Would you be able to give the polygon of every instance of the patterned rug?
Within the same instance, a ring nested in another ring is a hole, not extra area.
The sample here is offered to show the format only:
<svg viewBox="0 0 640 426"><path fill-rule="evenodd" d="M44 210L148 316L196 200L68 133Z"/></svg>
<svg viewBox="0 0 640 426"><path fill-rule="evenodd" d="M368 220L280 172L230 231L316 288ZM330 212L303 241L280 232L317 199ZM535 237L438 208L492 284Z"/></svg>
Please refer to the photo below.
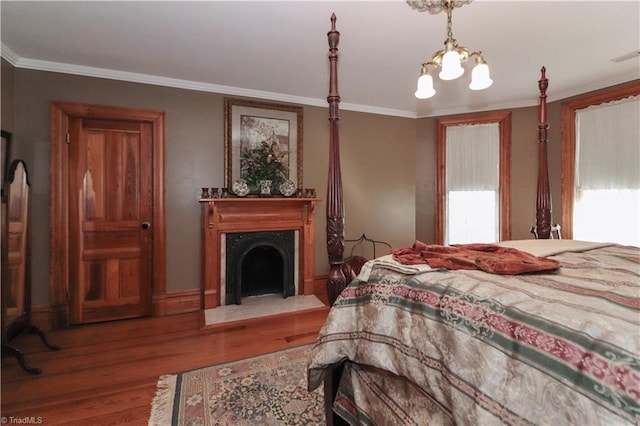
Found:
<svg viewBox="0 0 640 426"><path fill-rule="evenodd" d="M307 392L307 383L306 372L308 355L312 345L305 345L272 353L177 374L161 376L158 381L156 396L153 401L149 425L236 425L240 426L277 425L324 425L324 398L320 388L312 393Z"/></svg>

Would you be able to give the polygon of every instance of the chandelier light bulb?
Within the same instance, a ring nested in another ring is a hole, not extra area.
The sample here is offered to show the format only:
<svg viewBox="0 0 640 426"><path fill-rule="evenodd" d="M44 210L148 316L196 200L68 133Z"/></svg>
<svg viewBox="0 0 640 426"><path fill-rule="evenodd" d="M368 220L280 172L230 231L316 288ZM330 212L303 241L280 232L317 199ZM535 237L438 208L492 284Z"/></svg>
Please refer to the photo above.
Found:
<svg viewBox="0 0 640 426"><path fill-rule="evenodd" d="M481 51L471 51L466 47L458 45L452 31L452 9L471 3L472 0L405 0L412 9L433 14L437 14L444 11L447 15L447 36L444 49L434 53L429 62L423 62L415 96L421 99L429 98L435 95L432 78L429 74L428 67L440 68L439 76L440 80L454 80L462 76L466 70L461 66L474 56L476 60L469 86L470 90L482 90L491 86L493 82L489 74L489 69L485 62Z"/></svg>
<svg viewBox="0 0 640 426"><path fill-rule="evenodd" d="M468 87L472 90L482 90L487 88L492 85L493 81L490 77L488 65L485 63L479 63L473 68L472 73L472 80Z"/></svg>
<svg viewBox="0 0 640 426"><path fill-rule="evenodd" d="M434 96L436 92L433 86L433 79L426 69L427 68L423 68L423 73L419 78L417 84L417 89L415 93L416 98L423 99L430 98Z"/></svg>
<svg viewBox="0 0 640 426"><path fill-rule="evenodd" d="M442 59L442 68L439 74L440 79L445 80L453 80L458 78L463 75L464 69L461 65L461 60L460 56L457 51L453 50L446 52Z"/></svg>

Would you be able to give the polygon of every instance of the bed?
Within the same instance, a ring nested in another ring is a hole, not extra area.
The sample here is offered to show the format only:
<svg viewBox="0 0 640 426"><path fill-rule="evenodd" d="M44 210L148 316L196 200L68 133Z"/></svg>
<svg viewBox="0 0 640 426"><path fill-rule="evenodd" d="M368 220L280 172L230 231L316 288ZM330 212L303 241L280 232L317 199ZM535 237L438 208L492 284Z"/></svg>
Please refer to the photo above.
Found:
<svg viewBox="0 0 640 426"><path fill-rule="evenodd" d="M330 267L327 290L332 307L310 355L308 371L309 390L324 386L327 424L420 425L566 424L585 425L640 424L640 251L634 247L551 238L552 223L546 155L546 80L544 67L540 81L539 164L534 239L445 248L417 242L365 263L352 281L344 276L344 211L339 157L337 67L339 34L333 14L329 34L330 87L329 92L330 149L327 200L327 249Z"/></svg>

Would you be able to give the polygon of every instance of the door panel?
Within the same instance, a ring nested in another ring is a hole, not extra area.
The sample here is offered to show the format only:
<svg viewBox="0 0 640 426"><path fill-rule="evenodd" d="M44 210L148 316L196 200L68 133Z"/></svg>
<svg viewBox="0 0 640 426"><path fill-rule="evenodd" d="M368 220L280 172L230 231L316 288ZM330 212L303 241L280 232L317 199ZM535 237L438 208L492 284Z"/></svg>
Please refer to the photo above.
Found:
<svg viewBox="0 0 640 426"><path fill-rule="evenodd" d="M139 121L71 118L69 201L71 323L76 324L150 315L152 282L151 268L153 241L151 229L142 229L142 222L151 222L153 201L151 183L152 135L150 123Z"/></svg>

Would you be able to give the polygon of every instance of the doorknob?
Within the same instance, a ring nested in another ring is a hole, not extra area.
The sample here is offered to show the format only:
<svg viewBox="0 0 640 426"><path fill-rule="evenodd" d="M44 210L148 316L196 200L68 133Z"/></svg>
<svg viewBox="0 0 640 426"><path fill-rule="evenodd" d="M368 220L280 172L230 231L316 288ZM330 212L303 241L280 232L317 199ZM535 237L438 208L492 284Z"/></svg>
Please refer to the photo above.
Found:
<svg viewBox="0 0 640 426"><path fill-rule="evenodd" d="M143 222L141 226L142 226L143 229L147 229L151 226L149 222L145 221L146 222Z"/></svg>

